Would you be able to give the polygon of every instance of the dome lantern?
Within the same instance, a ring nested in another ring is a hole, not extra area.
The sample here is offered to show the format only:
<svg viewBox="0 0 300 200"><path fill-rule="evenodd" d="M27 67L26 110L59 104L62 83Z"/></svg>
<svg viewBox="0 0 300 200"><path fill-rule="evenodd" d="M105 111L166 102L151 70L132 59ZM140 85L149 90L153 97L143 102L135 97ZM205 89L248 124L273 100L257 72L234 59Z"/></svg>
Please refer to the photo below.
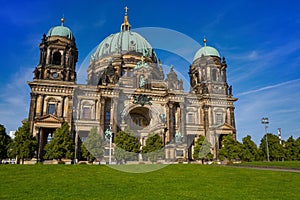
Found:
<svg viewBox="0 0 300 200"><path fill-rule="evenodd" d="M129 25L128 16L128 12L129 8L127 6L124 8L125 10L124 22L121 24L121 31L130 31L131 27L130 23Z"/></svg>

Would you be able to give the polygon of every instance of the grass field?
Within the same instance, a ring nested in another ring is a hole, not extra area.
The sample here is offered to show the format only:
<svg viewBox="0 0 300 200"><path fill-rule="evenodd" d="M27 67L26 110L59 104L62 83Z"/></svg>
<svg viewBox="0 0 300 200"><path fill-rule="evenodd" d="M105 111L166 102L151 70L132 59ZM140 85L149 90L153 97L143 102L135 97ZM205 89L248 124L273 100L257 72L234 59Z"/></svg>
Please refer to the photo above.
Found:
<svg viewBox="0 0 300 200"><path fill-rule="evenodd" d="M154 199L156 200L167 199L241 199L245 200L249 199L254 200L265 199L299 199L300 195L300 173L269 171L250 169L215 166L191 165L180 164L176 165L169 165L159 170L147 173L127 173L104 166L72 165L0 165L0 172L1 181L0 188L0 199L110 199ZM127 168L136 168L138 167L130 164ZM140 167L147 167L147 164Z"/></svg>
<svg viewBox="0 0 300 200"><path fill-rule="evenodd" d="M283 161L285 162L279 161L274 161L270 162L244 162L236 165L249 166L255 166L264 167L281 168L285 168L300 169L300 161Z"/></svg>

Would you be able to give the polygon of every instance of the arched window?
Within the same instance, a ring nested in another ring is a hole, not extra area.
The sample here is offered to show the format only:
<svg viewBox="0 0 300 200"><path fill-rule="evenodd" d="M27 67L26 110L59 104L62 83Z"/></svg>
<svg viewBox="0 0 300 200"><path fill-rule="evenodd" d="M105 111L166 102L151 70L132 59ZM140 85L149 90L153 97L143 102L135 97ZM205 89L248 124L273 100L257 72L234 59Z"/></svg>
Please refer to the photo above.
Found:
<svg viewBox="0 0 300 200"><path fill-rule="evenodd" d="M49 102L47 106L47 114L50 114L55 115L56 108L56 104L52 102Z"/></svg>
<svg viewBox="0 0 300 200"><path fill-rule="evenodd" d="M218 70L214 69L212 71L212 81L216 81L217 79L217 71Z"/></svg>
<svg viewBox="0 0 300 200"><path fill-rule="evenodd" d="M52 64L59 65L61 64L61 56L60 52L55 52L53 55L53 57Z"/></svg>
<svg viewBox="0 0 300 200"><path fill-rule="evenodd" d="M58 103L56 99L54 98L49 98L47 101L47 114L49 114L56 115L57 103Z"/></svg>

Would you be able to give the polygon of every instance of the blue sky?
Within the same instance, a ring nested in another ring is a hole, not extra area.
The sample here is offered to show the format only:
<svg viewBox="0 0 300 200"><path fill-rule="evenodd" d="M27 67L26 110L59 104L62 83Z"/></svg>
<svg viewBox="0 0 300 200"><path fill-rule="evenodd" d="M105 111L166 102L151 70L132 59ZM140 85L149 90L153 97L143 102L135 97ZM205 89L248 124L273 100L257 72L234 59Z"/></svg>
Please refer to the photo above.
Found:
<svg viewBox="0 0 300 200"><path fill-rule="evenodd" d="M128 1L95 1L56 1L11 1L1 0L0 23L1 27L0 36L1 47L0 52L1 65L0 82L0 123L5 125L7 131L16 130L21 124L21 120L27 117L29 108L29 96L30 92L27 82L32 80L33 76L32 72L38 63L39 53L38 46L42 37L52 26L60 25L60 18L64 15L66 19L65 25L69 27L75 36L79 54L77 69L84 68L86 58L93 48L110 34L119 31L123 18L125 5L129 6L129 20L132 26L140 33L145 32L145 37L151 44L155 42L147 34L150 27L160 28L168 32L177 33L180 42L181 33L186 38L190 38L189 42L177 47L176 53L181 52L188 57L184 60L171 57L158 49L158 56L162 58L165 65L173 64L176 70L184 75L188 72L189 58L195 54L197 45L202 45L202 39L206 35L208 45L215 47L221 55L226 57L228 67L227 71L229 84L233 84L233 95L239 99L235 105L236 123L239 141L249 133L257 144L265 132L260 122L262 117L269 117L270 121L269 132L277 133L277 128L281 128L284 140L292 135L296 138L300 136L300 27L299 3L283 1L200 1L196 0L174 1L168 1L154 0L145 2L132 0Z"/></svg>

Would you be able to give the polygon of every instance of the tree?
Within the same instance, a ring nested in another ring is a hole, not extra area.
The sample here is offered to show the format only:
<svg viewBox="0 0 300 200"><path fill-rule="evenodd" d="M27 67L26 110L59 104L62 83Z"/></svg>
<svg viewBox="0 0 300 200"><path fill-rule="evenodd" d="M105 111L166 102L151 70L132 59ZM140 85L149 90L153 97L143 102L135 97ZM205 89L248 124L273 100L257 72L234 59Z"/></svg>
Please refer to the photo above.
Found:
<svg viewBox="0 0 300 200"><path fill-rule="evenodd" d="M291 138L290 136L286 142L284 142L285 158L287 160L300 160L300 137L296 140L295 140L292 135Z"/></svg>
<svg viewBox="0 0 300 200"><path fill-rule="evenodd" d="M21 159L23 165L25 159L30 159L34 157L35 151L37 148L37 141L30 131L29 124L28 122L24 120L22 126L18 128L17 132L16 130L14 141L9 144L8 155L10 157L16 157L17 159L17 163L19 163L19 159Z"/></svg>
<svg viewBox="0 0 300 200"><path fill-rule="evenodd" d="M242 139L243 142L241 146L242 147L241 150L240 158L244 161L245 161L249 162L254 161L259 159L259 156L258 149L255 143L251 140L251 136L248 135Z"/></svg>
<svg viewBox="0 0 300 200"><path fill-rule="evenodd" d="M74 155L74 146L73 141L70 134L70 128L67 122L64 122L61 126L61 127L55 130L53 139L46 145L44 149L45 149L46 153L44 156L45 159L56 159L60 160L63 158L72 159Z"/></svg>
<svg viewBox="0 0 300 200"><path fill-rule="evenodd" d="M114 150L114 155L117 160L117 161L121 162L120 161L124 160L125 162L132 159L137 160L137 153L141 152L140 151L140 147L141 145L138 138L134 137L133 134L132 134L127 131L119 131L116 136L114 141L116 145L115 149Z"/></svg>
<svg viewBox="0 0 300 200"><path fill-rule="evenodd" d="M157 161L158 158L163 156L163 149L162 151L163 146L163 142L161 138L158 134L152 134L154 135L150 135L150 137L148 137L146 141L146 145L142 148L143 155L146 159L149 158L149 159L152 163Z"/></svg>
<svg viewBox="0 0 300 200"><path fill-rule="evenodd" d="M193 155L193 158L197 160L201 160L202 164L204 163L204 160L212 160L213 158L213 156L210 151L211 145L211 143L203 136L201 134L196 142L196 146L195 144Z"/></svg>
<svg viewBox="0 0 300 200"><path fill-rule="evenodd" d="M268 145L269 153L269 157L270 161L277 161L281 160L284 156L284 150L282 145L280 145L278 136L268 133L267 136ZM259 148L260 152L262 157L267 158L267 152L266 139L266 135L264 135L264 136L261 140L261 142Z"/></svg>
<svg viewBox="0 0 300 200"><path fill-rule="evenodd" d="M11 141L10 135L9 137L6 133L5 127L1 124L0 125L0 162L1 164L1 160L4 159L8 158L8 146L12 140Z"/></svg>
<svg viewBox="0 0 300 200"><path fill-rule="evenodd" d="M104 150L103 149L103 140L99 132L98 132L96 127L93 127L90 131L87 138L86 139L82 144L81 147L82 152L82 156L88 160L89 162L93 162L96 158L99 160L103 157Z"/></svg>
<svg viewBox="0 0 300 200"><path fill-rule="evenodd" d="M231 161L231 160L235 159L239 159L240 158L241 146L239 142L233 139L232 135L231 134L224 136L221 143L222 145L220 150L219 151L219 158L220 160L224 160L225 158Z"/></svg>

